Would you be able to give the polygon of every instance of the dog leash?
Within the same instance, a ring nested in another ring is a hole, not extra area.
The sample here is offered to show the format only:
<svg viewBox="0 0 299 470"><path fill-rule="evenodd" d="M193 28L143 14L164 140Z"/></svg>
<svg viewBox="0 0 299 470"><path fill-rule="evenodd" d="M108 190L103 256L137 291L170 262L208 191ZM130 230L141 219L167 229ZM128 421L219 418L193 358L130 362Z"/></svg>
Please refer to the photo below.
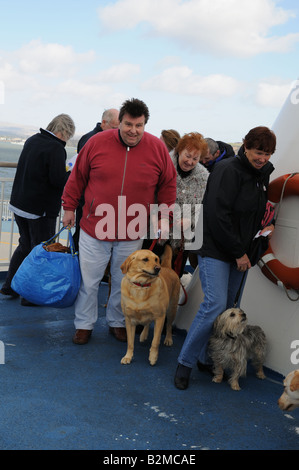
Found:
<svg viewBox="0 0 299 470"><path fill-rule="evenodd" d="M183 306L187 303L188 297L187 291L186 290L184 286L181 282L180 280L180 284L184 293L185 297L184 301L182 303L178 303L178 306Z"/></svg>
<svg viewBox="0 0 299 470"><path fill-rule="evenodd" d="M183 306L187 303L188 297L187 292L185 288L181 282L181 280L180 279L180 284L183 290L185 297L184 301L183 302L178 304L178 306ZM154 251L153 250L157 242L157 239L154 239L150 247L149 248L150 251Z"/></svg>
<svg viewBox="0 0 299 470"><path fill-rule="evenodd" d="M153 249L155 246L157 242L157 239L154 239L150 247L149 248L150 251L153 251Z"/></svg>
<svg viewBox="0 0 299 470"><path fill-rule="evenodd" d="M246 270L243 274L240 285L235 298L234 305L233 307L236 308L240 295L243 283L245 278L246 272Z"/></svg>

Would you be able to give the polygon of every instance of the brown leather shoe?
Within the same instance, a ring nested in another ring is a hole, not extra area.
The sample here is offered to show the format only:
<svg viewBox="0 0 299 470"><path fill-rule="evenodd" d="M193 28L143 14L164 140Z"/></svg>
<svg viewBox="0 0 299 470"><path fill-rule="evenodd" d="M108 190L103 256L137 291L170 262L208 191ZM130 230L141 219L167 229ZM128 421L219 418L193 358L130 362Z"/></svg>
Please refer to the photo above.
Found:
<svg viewBox="0 0 299 470"><path fill-rule="evenodd" d="M75 344L80 344L80 345L88 343L92 333L92 330L78 329L72 339Z"/></svg>
<svg viewBox="0 0 299 470"><path fill-rule="evenodd" d="M126 328L122 327L109 327L109 332L118 340L124 342L128 341L127 340Z"/></svg>

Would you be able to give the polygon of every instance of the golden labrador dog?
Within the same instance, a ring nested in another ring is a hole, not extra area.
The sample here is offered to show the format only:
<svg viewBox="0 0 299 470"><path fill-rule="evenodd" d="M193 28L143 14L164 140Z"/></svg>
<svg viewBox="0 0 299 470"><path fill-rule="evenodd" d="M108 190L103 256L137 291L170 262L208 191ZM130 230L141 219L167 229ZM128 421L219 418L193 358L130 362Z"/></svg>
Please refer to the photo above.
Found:
<svg viewBox="0 0 299 470"><path fill-rule="evenodd" d="M121 285L121 304L126 323L127 339L127 350L126 354L121 361L122 364L129 364L133 357L134 348L135 330L137 323L145 326L140 336L140 342L146 341L148 335L150 323L154 320L154 334L149 355L149 361L152 366L157 362L160 340L165 318L167 318L166 333L164 344L170 347L173 343L172 338L172 326L176 313L180 292L180 284L179 277L171 267L172 255L172 250L170 246L166 245L161 264L158 256L149 250L138 250L131 254L120 267L124 275Z"/></svg>
<svg viewBox="0 0 299 470"><path fill-rule="evenodd" d="M284 391L278 401L279 408L284 411L291 411L299 407L299 370L294 370L287 375L284 381Z"/></svg>

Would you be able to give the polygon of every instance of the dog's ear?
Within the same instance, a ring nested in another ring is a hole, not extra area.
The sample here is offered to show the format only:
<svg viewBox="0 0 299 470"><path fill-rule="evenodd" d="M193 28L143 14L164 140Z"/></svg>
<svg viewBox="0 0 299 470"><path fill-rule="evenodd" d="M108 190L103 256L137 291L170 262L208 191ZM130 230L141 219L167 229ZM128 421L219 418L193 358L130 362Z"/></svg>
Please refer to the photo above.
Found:
<svg viewBox="0 0 299 470"><path fill-rule="evenodd" d="M129 258L131 257L128 257L122 264L120 267L121 270L123 274L127 273L127 271L129 263Z"/></svg>
<svg viewBox="0 0 299 470"><path fill-rule="evenodd" d="M134 258L135 252L133 253L127 257L127 258L120 267L121 270L123 274L127 273L127 272L129 268L130 264Z"/></svg>
<svg viewBox="0 0 299 470"><path fill-rule="evenodd" d="M299 371L297 374L297 370L290 385L290 389L292 392L295 391L299 390Z"/></svg>

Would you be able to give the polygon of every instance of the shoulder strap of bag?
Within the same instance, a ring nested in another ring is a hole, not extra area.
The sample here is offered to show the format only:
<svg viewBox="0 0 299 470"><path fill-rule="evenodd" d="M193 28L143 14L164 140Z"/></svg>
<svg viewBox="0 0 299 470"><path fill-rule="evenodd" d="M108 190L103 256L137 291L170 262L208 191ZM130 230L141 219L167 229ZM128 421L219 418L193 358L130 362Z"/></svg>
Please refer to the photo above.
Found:
<svg viewBox="0 0 299 470"><path fill-rule="evenodd" d="M72 256L76 255L78 253L75 251L75 247L72 234L71 232L71 228L68 226L64 226L66 227L63 227L52 237L48 240L42 243L45 245L48 245L52 243L59 237L60 233L64 230L68 230L69 233L68 233L70 245L71 252Z"/></svg>

